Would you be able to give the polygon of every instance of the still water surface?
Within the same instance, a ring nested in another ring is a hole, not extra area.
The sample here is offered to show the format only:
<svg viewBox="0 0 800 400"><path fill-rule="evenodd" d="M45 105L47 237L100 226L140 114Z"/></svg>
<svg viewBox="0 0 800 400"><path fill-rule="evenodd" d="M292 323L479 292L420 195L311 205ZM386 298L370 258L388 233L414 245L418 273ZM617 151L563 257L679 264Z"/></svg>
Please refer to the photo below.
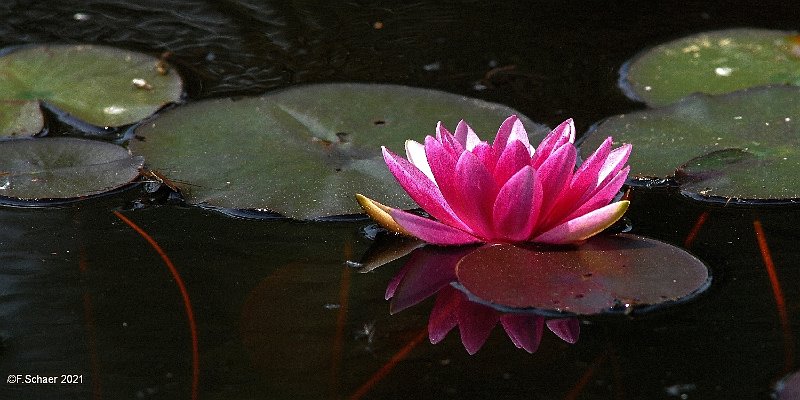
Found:
<svg viewBox="0 0 800 400"><path fill-rule="evenodd" d="M139 187L129 191L59 209L0 208L0 373L11 375L81 375L82 384L0 384L0 398L19 399L150 399L373 398L700 399L767 398L776 380L797 367L800 291L798 232L800 213L796 208L748 209L704 206L661 191L635 191L629 215L634 232L687 248L710 265L715 280L710 290L694 301L645 316L594 317L582 321L579 342L570 345L546 330L538 351L532 355L515 348L498 326L478 354L468 356L454 330L441 344L431 345L426 337L431 300L390 317L383 295L386 285L404 263L403 258L362 275L344 264L360 258L373 242L363 234L368 221L316 222L245 220L198 208L163 206L129 210L129 204L143 193ZM0 5L0 44L83 42L113 45L155 54L170 50L190 85L188 100L259 93L300 83L341 81L380 82L435 88L506 104L551 127L569 116L575 118L580 132L607 116L642 108L624 97L616 86L617 70L624 61L646 47L694 32L740 26L795 30L798 6L785 1L732 8L729 2L546 2L397 2L110 1L8 2ZM161 254L113 211L118 211L150 236L173 264L172 271ZM777 279L771 283L765 253L774 265ZM704 214L697 235L689 235Z"/></svg>

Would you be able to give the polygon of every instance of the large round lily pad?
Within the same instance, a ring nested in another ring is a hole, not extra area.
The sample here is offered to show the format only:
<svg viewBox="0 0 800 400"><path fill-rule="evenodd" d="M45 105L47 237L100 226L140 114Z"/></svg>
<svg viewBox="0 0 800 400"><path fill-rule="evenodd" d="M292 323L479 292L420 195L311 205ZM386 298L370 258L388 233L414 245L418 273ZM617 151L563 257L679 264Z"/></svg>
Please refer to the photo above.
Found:
<svg viewBox="0 0 800 400"><path fill-rule="evenodd" d="M643 307L651 307L684 300L703 291L710 283L709 271L702 262L682 249L652 239L626 234L596 236L576 247L520 247L509 245L493 245L480 248L460 260L456 272L459 282L472 295L496 306L517 309L534 309L541 313L558 312L587 315L609 312L631 312Z"/></svg>
<svg viewBox="0 0 800 400"><path fill-rule="evenodd" d="M45 101L80 120L96 126L120 126L137 122L150 115L164 105L178 100L182 94L182 82L177 72L162 60L143 54L109 47L93 45L41 45L18 47L6 50L0 60L0 97L4 100L36 100Z"/></svg>
<svg viewBox="0 0 800 400"><path fill-rule="evenodd" d="M0 137L31 136L41 131L44 124L44 120L38 102L21 100L4 100L0 99Z"/></svg>
<svg viewBox="0 0 800 400"><path fill-rule="evenodd" d="M294 218L302 219L362 212L353 197L356 192L366 193L384 203L406 208L416 207L390 174L381 156L381 145L402 153L406 139L422 140L426 134L432 134L439 119L453 130L460 119L465 119L480 134L490 138L506 117L517 112L505 106L438 91L401 86L374 84L318 84L298 87L255 98L209 100L186 105L166 112L137 128L129 147L134 153L144 155L149 168L158 170L172 180L190 184L184 192L187 202L235 209L267 209ZM547 129L522 117L528 132L542 134Z"/></svg>
<svg viewBox="0 0 800 400"><path fill-rule="evenodd" d="M750 87L772 84L785 84L800 85L800 36L793 32L757 29L731 29L697 34L659 45L637 56L624 67L621 73L621 87L629 96L655 106L669 104L692 93L722 94Z"/></svg>
<svg viewBox="0 0 800 400"><path fill-rule="evenodd" d="M800 198L800 88L791 86L778 86L747 89L720 96L694 95L670 106L612 117L600 124L586 139L582 146L584 157L588 155L588 149L596 148L606 136L613 136L615 140L634 144L629 161L632 176L662 178L673 175L680 167L676 177L685 192L707 196L743 199L783 200Z"/></svg>
<svg viewBox="0 0 800 400"><path fill-rule="evenodd" d="M134 157L123 147L108 143L90 140L71 138L43 138L35 139L0 141L0 196L26 200L55 199L68 199L102 193L123 186L136 178L143 163L142 157Z"/></svg>

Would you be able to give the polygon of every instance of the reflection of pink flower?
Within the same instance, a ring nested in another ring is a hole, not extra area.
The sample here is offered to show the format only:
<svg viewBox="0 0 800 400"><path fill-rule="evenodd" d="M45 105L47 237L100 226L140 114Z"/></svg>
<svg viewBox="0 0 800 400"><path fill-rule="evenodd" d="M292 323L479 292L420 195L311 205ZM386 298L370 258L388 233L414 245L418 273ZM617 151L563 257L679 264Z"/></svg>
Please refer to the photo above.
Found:
<svg viewBox="0 0 800 400"><path fill-rule="evenodd" d="M447 286L440 290L430 316L428 328L430 341L435 344L443 340L447 333L458 325L462 343L469 354L475 354L483 345L490 335L495 325L499 322L516 347L533 354L538 348L545 325L560 338L569 343L575 343L578 339L580 328L579 322L575 317L546 320L541 316L526 314L502 313L480 304L469 301L463 293L457 289Z"/></svg>
<svg viewBox="0 0 800 400"><path fill-rule="evenodd" d="M404 266L389 283L385 297L391 300L390 310L394 314L417 304L436 293L436 300L429 319L428 328L430 341L435 344L441 341L454 327L458 326L463 344L468 353L474 354L481 348L490 335L495 326L499 322L516 347L531 353L535 352L539 345L545 325L560 338L569 343L576 343L580 329L579 322L575 317L544 320L544 317L527 313L502 312L485 305L471 301L464 293L450 285L456 278L455 270L459 261L475 249L466 247L449 248L427 246L414 251Z"/></svg>
<svg viewBox="0 0 800 400"><path fill-rule="evenodd" d="M434 220L385 206L358 194L358 201L372 217L389 229L414 236L433 244L458 245L481 242L534 242L560 244L581 241L603 230L618 220L628 207L627 200L610 203L626 180L629 170L625 164L630 153L630 144L613 150L610 137L575 170L577 151L574 145L575 131L572 120L567 120L547 135L535 150L530 145L526 131L516 116L511 116L502 123L492 144L481 140L463 120L452 135L440 122L435 137L427 136L423 144L412 141L406 141L406 160L383 147L383 154L388 167L403 188Z"/></svg>

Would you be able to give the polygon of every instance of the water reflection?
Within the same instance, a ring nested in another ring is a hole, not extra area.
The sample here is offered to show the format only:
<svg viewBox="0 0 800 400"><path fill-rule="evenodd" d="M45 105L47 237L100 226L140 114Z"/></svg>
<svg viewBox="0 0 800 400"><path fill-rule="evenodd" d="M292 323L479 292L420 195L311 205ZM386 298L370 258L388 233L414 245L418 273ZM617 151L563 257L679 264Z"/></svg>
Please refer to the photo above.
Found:
<svg viewBox="0 0 800 400"><path fill-rule="evenodd" d="M432 296L436 296L434 307L431 311L428 323L428 335L432 344L440 343L457 325L462 343L469 354L475 354L484 344L498 322L516 347L533 354L537 350L543 334L545 326L557 336L571 345L579 339L580 323L575 317L547 319L543 316L530 313L501 312L487 305L471 301L466 294L452 285L456 280L456 266L461 259L476 250L479 247L469 247L447 248L427 246L412 249L408 260L401 270L395 275L388 285L385 296L390 301L390 310L392 314L399 312L415 305ZM406 242L405 249L411 248Z"/></svg>

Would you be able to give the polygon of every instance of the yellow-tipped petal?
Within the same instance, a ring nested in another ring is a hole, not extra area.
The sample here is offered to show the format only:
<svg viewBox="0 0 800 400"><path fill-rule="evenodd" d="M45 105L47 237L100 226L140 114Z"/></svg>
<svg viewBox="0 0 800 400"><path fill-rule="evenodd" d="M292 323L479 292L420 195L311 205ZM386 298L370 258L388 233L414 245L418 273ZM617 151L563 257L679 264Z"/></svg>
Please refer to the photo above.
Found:
<svg viewBox="0 0 800 400"><path fill-rule="evenodd" d="M622 217L626 211L630 203L627 199L619 202L612 203L606 206L561 224L534 238L533 241L542 243L559 244L564 244L578 242L584 240L601 232L612 225Z"/></svg>
<svg viewBox="0 0 800 400"><path fill-rule="evenodd" d="M405 235L414 237L410 233L402 228L393 218L388 212L393 208L391 208L364 196L360 194L356 194L355 197L362 209L375 221L388 230Z"/></svg>

